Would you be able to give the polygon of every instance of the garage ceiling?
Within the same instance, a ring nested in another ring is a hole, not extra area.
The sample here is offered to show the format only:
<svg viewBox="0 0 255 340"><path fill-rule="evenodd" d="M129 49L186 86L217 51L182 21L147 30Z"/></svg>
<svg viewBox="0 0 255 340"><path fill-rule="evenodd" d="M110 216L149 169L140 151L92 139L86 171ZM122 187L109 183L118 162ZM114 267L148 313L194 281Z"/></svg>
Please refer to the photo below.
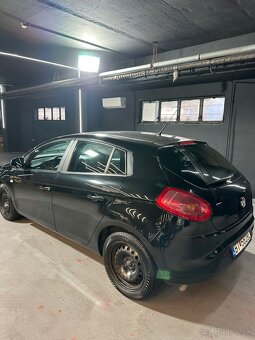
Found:
<svg viewBox="0 0 255 340"><path fill-rule="evenodd" d="M86 41L135 57L151 54L153 41L159 41L160 51L171 50L248 33L255 31L255 2L250 0L132 0L126 1L120 0L9 0L0 2L0 36L7 34L26 42L34 42L47 43L75 48L96 49L78 40ZM25 29L21 28L20 22L27 22L39 28L29 27ZM54 33L47 31L51 29Z"/></svg>

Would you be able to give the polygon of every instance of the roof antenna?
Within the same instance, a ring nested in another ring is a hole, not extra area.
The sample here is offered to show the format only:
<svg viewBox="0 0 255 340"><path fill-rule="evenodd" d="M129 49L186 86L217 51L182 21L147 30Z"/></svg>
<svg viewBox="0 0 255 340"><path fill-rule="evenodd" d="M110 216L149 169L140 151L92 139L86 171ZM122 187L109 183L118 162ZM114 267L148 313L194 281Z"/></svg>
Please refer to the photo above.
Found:
<svg viewBox="0 0 255 340"><path fill-rule="evenodd" d="M168 125L172 118L177 112L177 110L175 110L175 112L170 116L169 120L165 123L163 127L157 134L158 136L162 136L161 135L164 130Z"/></svg>

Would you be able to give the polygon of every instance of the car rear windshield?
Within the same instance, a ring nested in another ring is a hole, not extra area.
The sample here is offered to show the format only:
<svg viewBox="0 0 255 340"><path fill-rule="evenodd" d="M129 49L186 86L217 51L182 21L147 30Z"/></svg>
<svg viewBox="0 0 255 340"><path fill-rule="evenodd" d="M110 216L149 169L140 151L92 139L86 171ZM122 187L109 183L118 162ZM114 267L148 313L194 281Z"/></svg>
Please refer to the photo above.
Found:
<svg viewBox="0 0 255 340"><path fill-rule="evenodd" d="M159 150L159 159L162 166L185 179L193 183L198 181L198 179L202 180L208 185L212 185L224 181L231 178L238 173L234 166L219 153L215 150L204 143L197 143L197 144L182 146L181 145L175 146L164 147Z"/></svg>

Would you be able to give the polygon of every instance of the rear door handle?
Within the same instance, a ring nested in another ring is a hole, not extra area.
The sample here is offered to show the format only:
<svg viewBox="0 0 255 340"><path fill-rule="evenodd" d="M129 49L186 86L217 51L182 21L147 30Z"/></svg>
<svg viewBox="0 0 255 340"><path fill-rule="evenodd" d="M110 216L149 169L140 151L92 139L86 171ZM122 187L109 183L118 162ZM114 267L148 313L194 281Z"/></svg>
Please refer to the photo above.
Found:
<svg viewBox="0 0 255 340"><path fill-rule="evenodd" d="M39 189L43 191L50 191L51 189L51 187L47 186L39 186Z"/></svg>
<svg viewBox="0 0 255 340"><path fill-rule="evenodd" d="M88 194L87 197L89 199L93 201L94 202L101 202L105 201L105 198L102 196Z"/></svg>
<svg viewBox="0 0 255 340"><path fill-rule="evenodd" d="M13 183L13 182L17 183L21 183L21 178L17 176L10 176L10 182Z"/></svg>

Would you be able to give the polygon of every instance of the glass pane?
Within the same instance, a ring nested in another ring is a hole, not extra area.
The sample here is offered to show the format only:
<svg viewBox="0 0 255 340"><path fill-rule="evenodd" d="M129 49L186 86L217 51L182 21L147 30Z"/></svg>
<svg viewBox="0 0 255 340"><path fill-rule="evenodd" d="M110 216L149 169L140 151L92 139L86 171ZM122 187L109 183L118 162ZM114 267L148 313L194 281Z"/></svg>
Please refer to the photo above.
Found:
<svg viewBox="0 0 255 340"><path fill-rule="evenodd" d="M200 99L196 99L192 100L182 100L181 102L180 121L189 122L197 122L199 119L199 113L200 103Z"/></svg>
<svg viewBox="0 0 255 340"><path fill-rule="evenodd" d="M60 142L56 142L49 145L35 152L32 156L28 162L30 164L30 168L33 169L53 170L57 170L58 166L67 147L69 143L69 141L62 141Z"/></svg>
<svg viewBox="0 0 255 340"><path fill-rule="evenodd" d="M207 145L206 144L198 143L199 144L180 147L176 147L162 148L159 154L159 158L162 166L166 168L190 182L194 183L200 178L207 184L211 184L223 178L229 177L236 172L236 170L231 163L226 160L221 154Z"/></svg>
<svg viewBox="0 0 255 340"><path fill-rule="evenodd" d="M65 107L61 107L60 110L61 120L65 120L66 119L65 112Z"/></svg>
<svg viewBox="0 0 255 340"><path fill-rule="evenodd" d="M152 102L143 102L142 117L142 121L145 122L154 122L157 120L158 116L159 107L159 103L158 101L154 101Z"/></svg>
<svg viewBox="0 0 255 340"><path fill-rule="evenodd" d="M50 108L45 108L45 120L52 120L52 109Z"/></svg>
<svg viewBox="0 0 255 340"><path fill-rule="evenodd" d="M125 174L125 152L121 150L117 149L116 149L113 154L108 170L108 173L115 174Z"/></svg>
<svg viewBox="0 0 255 340"><path fill-rule="evenodd" d="M205 98L203 104L203 109L202 120L205 121L223 121L224 112L224 108L225 98L219 97L221 98Z"/></svg>
<svg viewBox="0 0 255 340"><path fill-rule="evenodd" d="M53 120L60 120L60 108L58 107L53 107Z"/></svg>
<svg viewBox="0 0 255 340"><path fill-rule="evenodd" d="M73 156L68 170L73 172L96 173L104 173L107 163L112 151L112 147L98 143L88 142L79 142L77 145Z"/></svg>
<svg viewBox="0 0 255 340"><path fill-rule="evenodd" d="M177 119L177 111L178 101L166 101L161 103L161 108L160 121L167 121L165 122L172 121L176 121Z"/></svg>
<svg viewBox="0 0 255 340"><path fill-rule="evenodd" d="M38 116L38 120L44 120L44 108L38 108L37 113L38 113L37 118Z"/></svg>

